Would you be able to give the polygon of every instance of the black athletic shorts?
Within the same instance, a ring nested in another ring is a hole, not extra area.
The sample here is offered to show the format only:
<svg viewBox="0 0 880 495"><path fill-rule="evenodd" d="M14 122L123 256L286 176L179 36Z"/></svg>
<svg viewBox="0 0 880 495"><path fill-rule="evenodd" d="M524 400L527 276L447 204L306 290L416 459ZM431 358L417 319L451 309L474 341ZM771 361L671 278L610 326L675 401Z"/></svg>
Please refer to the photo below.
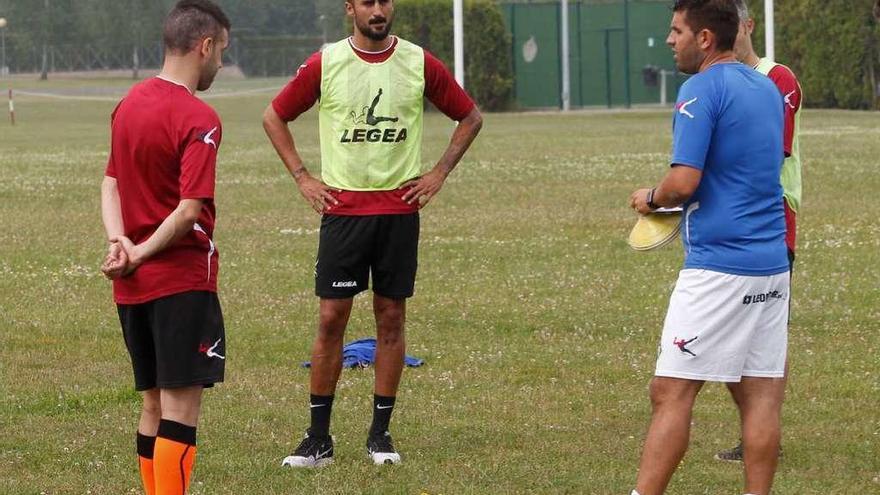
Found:
<svg viewBox="0 0 880 495"><path fill-rule="evenodd" d="M134 373L136 390L141 391L156 388L177 388L198 385L210 386L223 381L225 365L225 332L220 304L216 293L205 291L193 291L171 295L140 304L117 306L126 346L130 355Z"/></svg>
<svg viewBox="0 0 880 495"><path fill-rule="evenodd" d="M416 274L419 231L419 213L406 214L359 216L324 215L321 223L320 238L315 272L316 284L316 295L322 298L339 299L352 297L367 289L371 276L373 292L381 296L394 299L407 298L413 296Z"/></svg>

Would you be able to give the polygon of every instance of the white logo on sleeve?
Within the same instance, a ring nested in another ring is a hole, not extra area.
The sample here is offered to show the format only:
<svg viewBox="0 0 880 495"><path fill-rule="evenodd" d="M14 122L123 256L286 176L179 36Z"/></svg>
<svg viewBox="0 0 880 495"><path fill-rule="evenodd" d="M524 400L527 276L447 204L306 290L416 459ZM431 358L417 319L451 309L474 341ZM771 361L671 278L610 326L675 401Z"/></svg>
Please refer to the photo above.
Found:
<svg viewBox="0 0 880 495"><path fill-rule="evenodd" d="M213 138L212 137L217 130L219 128L215 126L215 127L208 132L203 136L202 135L202 140L205 144L209 144L211 145L216 149L217 149L217 145Z"/></svg>
<svg viewBox="0 0 880 495"><path fill-rule="evenodd" d="M797 108L792 104L791 98L796 92L796 90L792 90L792 91L785 95L784 98L784 102L793 110Z"/></svg>
<svg viewBox="0 0 880 495"><path fill-rule="evenodd" d="M694 103L698 100L698 97L694 97L694 98L688 101L682 102L678 104L676 108L679 114L685 115L692 119L695 119L695 116L687 110L687 107Z"/></svg>

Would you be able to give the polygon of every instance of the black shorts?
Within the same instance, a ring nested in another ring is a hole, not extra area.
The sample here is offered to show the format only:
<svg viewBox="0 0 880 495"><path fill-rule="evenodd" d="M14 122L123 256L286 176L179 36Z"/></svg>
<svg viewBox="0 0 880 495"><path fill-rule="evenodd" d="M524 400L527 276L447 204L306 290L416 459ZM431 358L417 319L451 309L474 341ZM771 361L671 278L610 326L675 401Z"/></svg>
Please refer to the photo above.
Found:
<svg viewBox="0 0 880 495"><path fill-rule="evenodd" d="M394 299L408 298L413 295L416 275L419 231L419 213L409 214L358 216L324 215L321 222L320 239L315 272L317 297L334 299L350 298L367 289L371 275L373 292L381 296Z"/></svg>
<svg viewBox="0 0 880 495"><path fill-rule="evenodd" d="M220 304L216 292L193 291L171 295L140 304L117 306L126 346L130 355L134 373L136 390L141 391L156 388L177 388L198 385L210 386L223 381L225 365L225 332Z"/></svg>

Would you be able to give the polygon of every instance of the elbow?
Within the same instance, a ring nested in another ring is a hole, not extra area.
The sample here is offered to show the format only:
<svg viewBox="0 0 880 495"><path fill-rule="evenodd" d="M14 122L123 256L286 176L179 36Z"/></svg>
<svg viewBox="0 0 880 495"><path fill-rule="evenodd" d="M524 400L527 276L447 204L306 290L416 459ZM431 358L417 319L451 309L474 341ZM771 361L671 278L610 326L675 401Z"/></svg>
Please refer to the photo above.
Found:
<svg viewBox="0 0 880 495"><path fill-rule="evenodd" d="M473 130L473 134L476 135L480 132L483 126L483 118L481 112L475 108L472 112L467 118L468 124Z"/></svg>
<svg viewBox="0 0 880 495"><path fill-rule="evenodd" d="M105 176L101 184L101 190L103 194L111 193L115 193L117 190L117 181L113 177Z"/></svg>
<svg viewBox="0 0 880 495"><path fill-rule="evenodd" d="M695 191L695 188L692 189L688 187L671 190L667 192L669 200L668 202L670 206L676 206L681 205L690 199L693 195Z"/></svg>
<svg viewBox="0 0 880 495"><path fill-rule="evenodd" d="M264 130L269 131L276 126L278 121L280 120L277 114L271 104L265 109L263 115L262 122Z"/></svg>
<svg viewBox="0 0 880 495"><path fill-rule="evenodd" d="M178 208L177 214L180 222L188 229L192 229L198 220L200 214L201 214L203 203L201 200L184 200Z"/></svg>
<svg viewBox="0 0 880 495"><path fill-rule="evenodd" d="M191 229L195 225L199 218L200 210L195 210L190 208L183 210L182 215L182 220L187 227Z"/></svg>
<svg viewBox="0 0 880 495"><path fill-rule="evenodd" d="M473 125L475 133L476 134L480 132L483 126L483 118L481 114L477 113L475 117Z"/></svg>

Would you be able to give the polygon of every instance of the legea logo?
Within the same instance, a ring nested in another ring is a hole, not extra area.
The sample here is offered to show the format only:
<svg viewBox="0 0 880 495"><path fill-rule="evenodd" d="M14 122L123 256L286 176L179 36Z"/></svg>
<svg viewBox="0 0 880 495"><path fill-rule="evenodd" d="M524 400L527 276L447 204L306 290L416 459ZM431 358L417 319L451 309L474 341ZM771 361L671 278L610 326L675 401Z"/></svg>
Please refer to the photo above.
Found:
<svg viewBox="0 0 880 495"><path fill-rule="evenodd" d="M351 129L345 129L340 141L342 143L379 143L394 143L406 141L407 137L407 128L398 129L389 127L384 129L376 128L381 123L398 123L399 117L376 116L376 109L383 94L382 88L380 88L371 105L362 109L360 115L355 111L350 111L349 118L355 127ZM366 125L374 128L370 129L356 126Z"/></svg>

